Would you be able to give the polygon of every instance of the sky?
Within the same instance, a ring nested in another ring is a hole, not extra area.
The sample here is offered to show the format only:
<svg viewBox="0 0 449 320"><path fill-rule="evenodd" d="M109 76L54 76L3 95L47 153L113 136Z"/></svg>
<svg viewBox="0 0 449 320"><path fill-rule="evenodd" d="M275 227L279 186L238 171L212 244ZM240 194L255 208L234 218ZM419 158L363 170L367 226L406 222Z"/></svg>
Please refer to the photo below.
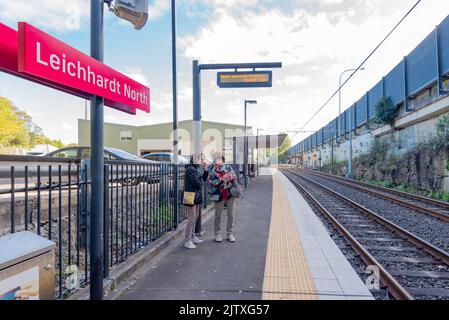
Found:
<svg viewBox="0 0 449 320"><path fill-rule="evenodd" d="M370 52L417 0L177 0L178 26L178 88L180 120L192 119L192 60L197 59L202 63L283 62L283 69L274 69L274 88L252 89L219 89L216 84L216 72L208 71L202 73L202 100L203 120L243 124L243 99L258 99L258 104L248 106L248 124L254 128L260 128L271 134L281 132L299 130L338 87L338 79L342 71L359 65ZM133 125L144 125L172 121L171 57L171 29L170 0L149 0L150 19L144 29L137 31L131 25L105 10L105 63L151 88L151 114L140 112L133 116L105 108L105 121ZM364 66L366 70L355 75L342 91L343 110L360 98L409 53L449 14L449 1L424 0ZM84 100L0 72L0 95L11 99L17 107L31 115L47 136L68 143L77 143L77 118L84 118L85 108ZM15 28L18 21L26 21L89 55L89 0L0 0L0 22ZM318 130L338 115L338 100L334 99L304 130L309 131ZM295 143L307 137L307 133L291 135Z"/></svg>

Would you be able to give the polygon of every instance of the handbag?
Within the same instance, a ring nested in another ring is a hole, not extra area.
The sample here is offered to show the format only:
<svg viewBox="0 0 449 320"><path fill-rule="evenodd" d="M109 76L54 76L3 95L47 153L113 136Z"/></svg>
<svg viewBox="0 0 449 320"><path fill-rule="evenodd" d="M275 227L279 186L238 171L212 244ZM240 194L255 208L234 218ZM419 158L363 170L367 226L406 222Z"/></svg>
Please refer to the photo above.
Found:
<svg viewBox="0 0 449 320"><path fill-rule="evenodd" d="M241 187L236 183L235 182L231 188L230 187L230 192L233 197L237 199L243 198L243 193Z"/></svg>
<svg viewBox="0 0 449 320"><path fill-rule="evenodd" d="M195 199L196 193L194 192L190 192L184 191L183 196L183 204L188 206L192 206L195 205Z"/></svg>

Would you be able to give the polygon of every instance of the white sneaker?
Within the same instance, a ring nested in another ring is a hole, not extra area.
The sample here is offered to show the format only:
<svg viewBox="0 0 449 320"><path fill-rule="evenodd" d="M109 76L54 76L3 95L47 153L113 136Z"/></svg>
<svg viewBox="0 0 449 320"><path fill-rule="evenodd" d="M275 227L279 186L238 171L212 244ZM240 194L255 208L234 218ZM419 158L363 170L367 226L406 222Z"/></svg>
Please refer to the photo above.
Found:
<svg viewBox="0 0 449 320"><path fill-rule="evenodd" d="M220 234L216 234L215 237L215 242L221 243L223 241L221 235Z"/></svg>
<svg viewBox="0 0 449 320"><path fill-rule="evenodd" d="M231 234L230 233L227 237L227 240L232 243L234 243L236 241L235 237Z"/></svg>
<svg viewBox="0 0 449 320"><path fill-rule="evenodd" d="M192 240L193 244L200 244L204 242L204 241L195 236Z"/></svg>
<svg viewBox="0 0 449 320"><path fill-rule="evenodd" d="M184 247L188 249L196 249L196 247L193 242L194 241L187 241L186 243L185 241Z"/></svg>

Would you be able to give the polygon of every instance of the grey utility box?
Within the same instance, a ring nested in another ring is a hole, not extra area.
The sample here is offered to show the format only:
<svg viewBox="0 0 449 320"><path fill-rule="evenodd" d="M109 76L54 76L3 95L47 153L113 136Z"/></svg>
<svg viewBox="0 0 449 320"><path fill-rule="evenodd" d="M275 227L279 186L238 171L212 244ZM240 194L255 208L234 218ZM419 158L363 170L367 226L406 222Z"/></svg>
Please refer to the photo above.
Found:
<svg viewBox="0 0 449 320"><path fill-rule="evenodd" d="M32 232L25 231L4 236L0 238L0 300L52 300L55 296L55 243L44 238Z"/></svg>

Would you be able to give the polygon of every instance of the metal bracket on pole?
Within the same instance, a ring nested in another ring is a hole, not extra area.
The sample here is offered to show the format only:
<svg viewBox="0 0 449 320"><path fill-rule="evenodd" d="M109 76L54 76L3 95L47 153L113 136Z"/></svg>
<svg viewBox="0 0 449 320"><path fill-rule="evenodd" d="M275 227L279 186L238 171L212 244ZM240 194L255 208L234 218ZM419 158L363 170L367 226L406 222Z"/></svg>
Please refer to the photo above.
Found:
<svg viewBox="0 0 449 320"><path fill-rule="evenodd" d="M81 173L80 178L80 199L79 218L80 216L79 227L78 239L80 246L80 248L85 249L89 248L90 244L90 216L89 212L90 208L90 194L88 191L88 186L90 174L90 159L82 159L80 165L80 169Z"/></svg>

